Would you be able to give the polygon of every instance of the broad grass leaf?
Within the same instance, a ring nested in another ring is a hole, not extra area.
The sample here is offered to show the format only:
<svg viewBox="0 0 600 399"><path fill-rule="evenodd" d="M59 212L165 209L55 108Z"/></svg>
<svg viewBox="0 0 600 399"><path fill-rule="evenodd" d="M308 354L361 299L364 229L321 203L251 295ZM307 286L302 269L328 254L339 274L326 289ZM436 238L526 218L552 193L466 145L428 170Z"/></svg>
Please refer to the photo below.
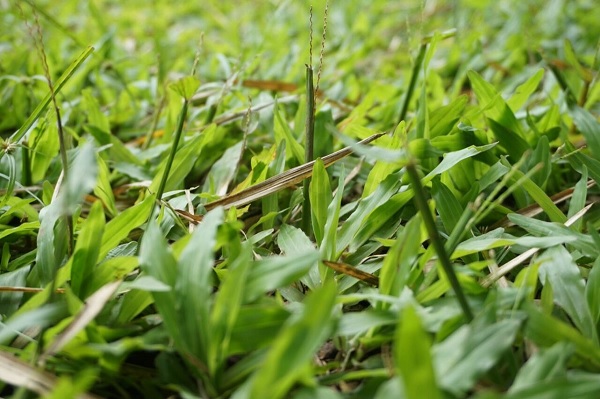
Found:
<svg viewBox="0 0 600 399"><path fill-rule="evenodd" d="M380 160L377 160L369 173L363 189L363 198L373 193L380 183L390 174L397 170L402 166L397 162L392 162ZM405 121L401 121L394 131L394 133L389 143L387 148L394 151L400 151L403 139L405 139L406 133L406 125Z"/></svg>
<svg viewBox="0 0 600 399"><path fill-rule="evenodd" d="M478 236L464 241L459 244L451 256L452 260L458 258L471 254L506 246L519 245L528 248L547 248L566 243L576 242L577 238L570 235L557 235L545 237L532 237L528 236L518 237L514 237L504 234L496 236L489 233L502 231L502 229L497 229L484 235Z"/></svg>
<svg viewBox="0 0 600 399"><path fill-rule="evenodd" d="M508 392L511 394L515 394L526 389L537 385L541 383L548 383L558 379L565 378L569 359L574 353L574 346L566 342L559 342L551 347L533 354L522 367L516 377Z"/></svg>
<svg viewBox="0 0 600 399"><path fill-rule="evenodd" d="M413 138L420 139L430 139L429 116L427 101L427 85L423 81L419 98L417 105L416 116L416 122L415 137ZM426 66L427 62L426 62L423 69L426 75ZM431 54L433 53L429 52L433 49L430 47L428 53Z"/></svg>
<svg viewBox="0 0 600 399"><path fill-rule="evenodd" d="M0 344L5 345L9 345L12 340L26 330L30 328L42 328L54 325L68 315L65 303L53 303L42 305L27 311L20 310L7 320L3 320L0 330Z"/></svg>
<svg viewBox="0 0 600 399"><path fill-rule="evenodd" d="M438 213L447 233L451 233L458 222L463 212L463 208L450 189L438 179L434 179L432 183L432 196L435 201L437 210Z"/></svg>
<svg viewBox="0 0 600 399"><path fill-rule="evenodd" d="M401 182L396 174L392 174L387 177L377 188L371 195L361 200L358 206L354 212L342 226L338 233L337 248L336 258L351 242L355 235L360 229L362 224L369 219L369 215L379 206L386 203L397 191L401 187Z"/></svg>
<svg viewBox="0 0 600 399"><path fill-rule="evenodd" d="M22 223L15 227L5 229L0 232L0 240L11 236L12 235L16 236L21 235L31 234L31 233L39 230L40 226L40 221L35 221L33 222L26 222Z"/></svg>
<svg viewBox="0 0 600 399"><path fill-rule="evenodd" d="M397 296L401 293L408 280L412 266L416 260L421 246L421 219L419 215L416 215L408 222L404 228L398 235L393 245L384 259L380 274L380 293L384 295Z"/></svg>
<svg viewBox="0 0 600 399"><path fill-rule="evenodd" d="M431 398L431 399L442 398L442 394L438 388L436 381L431 352L431 340L420 319L414 307L408 306L403 309L399 319L394 337L394 362L397 375L400 375L404 384L405 395L408 399Z"/></svg>
<svg viewBox="0 0 600 399"><path fill-rule="evenodd" d="M338 254L352 241L352 249L358 248L368 240L388 222L403 207L413 198L412 188L406 187L406 189L392 195L385 200L375 204L375 209L368 209L368 218L361 214L357 216L352 215L342 227L340 230L340 239L338 245ZM493 148L497 144L493 143L491 144L477 147L471 146L464 149L446 154L442 162L423 178L423 184L427 184L436 176L450 169L462 160L472 157L489 150ZM397 175L396 174L388 176L384 182ZM356 214L361 208L362 200L355 212ZM352 225L348 225L352 220Z"/></svg>
<svg viewBox="0 0 600 399"><path fill-rule="evenodd" d="M100 146L109 146L108 151L111 161L116 162L122 162L141 166L142 162L126 147L120 139L111 133L109 118L100 110L100 105L97 99L93 94L91 89L85 89L82 93L82 107L86 112L89 123L85 125L85 129L94 137Z"/></svg>
<svg viewBox="0 0 600 399"><path fill-rule="evenodd" d="M527 161L527 169L531 170L541 164L541 169L531 176L531 180L539 187L545 187L545 186L552 171L552 163L550 157L551 153L550 146L547 136L541 136L535 148Z"/></svg>
<svg viewBox="0 0 600 399"><path fill-rule="evenodd" d="M311 241L304 233L301 229L285 224L281 226L277 240L278 245L285 255L290 255L294 256L312 252L315 250L315 246Z"/></svg>
<svg viewBox="0 0 600 399"><path fill-rule="evenodd" d="M391 398L400 399L405 399L404 387L403 387L401 378L398 376L394 376L385 382L381 384L374 398L375 399L387 399Z"/></svg>
<svg viewBox="0 0 600 399"><path fill-rule="evenodd" d="M231 334L231 338L228 350L228 355L234 355L240 353L248 353L270 345L273 341L273 337L277 336L285 322L290 315L289 311L285 309L273 301L265 301L259 304L255 304L243 305L235 321Z"/></svg>
<svg viewBox="0 0 600 399"><path fill-rule="evenodd" d="M583 376L579 379L573 379L567 378L544 382L537 385L528 387L513 393L503 396L504 399L566 399L564 398L574 399L578 398L585 399L592 399L600 396L600 381L595 374L590 373L588 377Z"/></svg>
<svg viewBox="0 0 600 399"><path fill-rule="evenodd" d="M322 243L325 233L325 226L328 215L328 206L331 202L333 197L328 174L321 159L319 157L314 163L312 176L309 193L311 208L311 213L312 225L316 241L319 245Z"/></svg>
<svg viewBox="0 0 600 399"><path fill-rule="evenodd" d="M103 258L124 239L128 236L131 231L145 223L151 210L155 203L155 197L150 195L141 202L133 206L128 208L107 223L102 238L101 248L99 258Z"/></svg>
<svg viewBox="0 0 600 399"><path fill-rule="evenodd" d="M90 273L81 285L81 293L80 297L83 298L96 290L112 281L125 279L127 276L139 266L139 258L134 256L119 256L115 257L108 257L88 272Z"/></svg>
<svg viewBox="0 0 600 399"><path fill-rule="evenodd" d="M62 188L57 197L57 204L60 208L60 215L72 214L77 207L83 202L85 195L92 191L96 184L98 172L98 166L96 160L95 146L90 142L86 142L79 150L70 166L71 172L65 184Z"/></svg>
<svg viewBox="0 0 600 399"><path fill-rule="evenodd" d="M467 95L461 95L447 105L437 109L430 114L429 122L430 126L430 137L433 138L448 134L455 126L464 112L468 99Z"/></svg>
<svg viewBox="0 0 600 399"><path fill-rule="evenodd" d="M209 172L202 191L206 193L214 194L220 196L227 194L227 190L233 178L238 166L242 152L242 148L243 142L240 142L228 148L221 157L220 159L213 164Z"/></svg>
<svg viewBox="0 0 600 399"><path fill-rule="evenodd" d="M541 264L539 271L541 282L549 281L553 287L554 301L558 305L568 314L573 322L582 332L586 337L591 339L597 343L598 339L597 331L587 304L585 293L585 282L579 271L579 269L573 260L570 253L562 246L556 246L546 250L538 259Z"/></svg>
<svg viewBox="0 0 600 399"><path fill-rule="evenodd" d="M155 305L163 320L164 325L175 344L179 349L190 353L193 344L182 338L184 335L181 324L181 311L179 305L179 294L175 290L176 283L178 278L178 266L176 260L169 250L166 242L162 235L158 226L154 221L150 221L141 241L140 248L140 266L144 272L172 288L166 292L153 292L152 295L154 299Z"/></svg>
<svg viewBox="0 0 600 399"><path fill-rule="evenodd" d="M31 178L33 182L37 182L43 180L48 169L52 161L59 151L59 146L58 127L55 121L51 123L52 119L51 117L49 122L47 119L45 123L39 123L30 133L28 143L31 150L30 153L31 164L30 162L31 174Z"/></svg>
<svg viewBox="0 0 600 399"><path fill-rule="evenodd" d="M93 125L88 125L84 127L95 139L99 146L107 146L110 159L115 162L126 165L133 165L134 171L136 167L142 167L143 163L141 159L133 154L118 137L111 134L110 131L105 131Z"/></svg>
<svg viewBox="0 0 600 399"><path fill-rule="evenodd" d="M523 307L528 317L525 327L525 337L532 340L535 344L541 347L549 347L559 342L570 342L575 346L577 355L589 362L590 366L596 367L600 367L600 347L590 339L582 335L582 333L570 325L549 314L544 313L531 304L527 304Z"/></svg>
<svg viewBox="0 0 600 399"><path fill-rule="evenodd" d="M423 184L430 182L434 177L450 169L463 160L487 151L495 147L497 143L492 143L481 146L472 146L453 152L448 153L444 155L444 159L430 172L425 177L423 180Z"/></svg>
<svg viewBox="0 0 600 399"><path fill-rule="evenodd" d="M507 99L507 104L513 112L517 112L527 101L531 95L535 92L544 75L544 69L539 68L537 72L530 77L527 81L520 85L516 88L514 93L508 101Z"/></svg>
<svg viewBox="0 0 600 399"><path fill-rule="evenodd" d="M481 105L480 107L489 119L493 120L506 129L504 130L513 132L523 140L524 135L521 127L514 114L502 97L491 84L487 82L476 72L471 69L467 74L477 98Z"/></svg>
<svg viewBox="0 0 600 399"><path fill-rule="evenodd" d="M596 160L600 161L600 122L587 110L576 105L574 105L569 108L569 113L578 129L584 136L591 155Z"/></svg>
<svg viewBox="0 0 600 399"><path fill-rule="evenodd" d="M169 88L181 96L184 100L189 101L198 89L200 85L200 80L194 76L186 76L169 85Z"/></svg>
<svg viewBox="0 0 600 399"><path fill-rule="evenodd" d="M596 184L600 184L600 161L585 154L581 153L567 140L564 145L567 151L572 152L568 159L573 168L582 174L584 165L587 169L591 178L595 180Z"/></svg>
<svg viewBox="0 0 600 399"><path fill-rule="evenodd" d="M266 292L288 285L304 276L316 263L319 259L319 254L317 250L307 251L301 254L282 256L274 256L262 259L254 264L248 277L246 295L245 301L249 302L254 300Z"/></svg>
<svg viewBox="0 0 600 399"><path fill-rule="evenodd" d="M285 141L288 157L293 157L298 165L303 164L304 162L304 148L296 140L289 126L282 116L282 110L278 104L273 108L274 116L274 134L277 145L279 146L282 141Z"/></svg>
<svg viewBox="0 0 600 399"><path fill-rule="evenodd" d="M597 258L592 267L587 279L587 283L585 289L585 294L587 302L591 315L593 324L597 333L599 329L600 319L600 258Z"/></svg>
<svg viewBox="0 0 600 399"><path fill-rule="evenodd" d="M280 228L277 240L278 245L285 255L296 256L314 252L315 248L314 244L311 241L304 233L301 229L285 224ZM321 283L321 279L317 265L315 264L306 275L301 278L301 281L311 289L318 287Z"/></svg>
<svg viewBox="0 0 600 399"><path fill-rule="evenodd" d="M488 122L495 137L501 145L515 162L521 158L525 152L529 150L530 148L529 144L521 137L501 124L492 119L488 119Z"/></svg>
<svg viewBox="0 0 600 399"><path fill-rule="evenodd" d="M82 91L82 105L85 110L87 115L87 119L90 125L94 126L98 129L110 135L110 123L108 117L101 111L98 99L94 95L91 88L87 88ZM102 143L103 146L108 143Z"/></svg>
<svg viewBox="0 0 600 399"><path fill-rule="evenodd" d="M396 313L390 311L369 309L359 312L353 312L345 313L341 316L337 332L340 336L353 337L359 334L363 334L369 330L381 326L392 325L397 323L398 317Z"/></svg>
<svg viewBox="0 0 600 399"><path fill-rule="evenodd" d="M576 213L580 211L585 207L587 199L588 189L588 177L587 168L583 165L582 171L582 175L579 181L575 185L571 199L569 203L569 207L567 215L569 218L573 217ZM574 223L571 227L574 230L580 232L582 231L583 224L583 220L580 219Z"/></svg>
<svg viewBox="0 0 600 399"><path fill-rule="evenodd" d="M570 242L570 245L579 250L585 255L594 258L600 255L600 248L597 247L593 239L588 235L578 233L563 225L555 223L546 222L516 214L509 214L508 219L513 223L521 227L533 235L538 237L543 236L549 237L560 236L568 236L573 237L576 239Z"/></svg>
<svg viewBox="0 0 600 399"><path fill-rule="evenodd" d="M277 399L285 397L292 386L303 373L316 351L329 335L332 328L332 312L337 292L335 284L331 282L324 285L307 296L303 311L291 317L275 339L265 358L264 363L269 367L263 367L257 370L251 381L251 389L248 397L255 398L270 398Z"/></svg>
<svg viewBox="0 0 600 399"><path fill-rule="evenodd" d="M64 221L59 219L74 212L84 200L84 196L94 188L97 175L97 166L94 146L88 141L79 151L71 166L71 170L77 172L70 174L55 200L40 212L40 232L37 239L38 251L36 258L36 264L42 284L48 284L54 276L55 272L61 264L66 251L66 242L67 236Z"/></svg>
<svg viewBox="0 0 600 399"><path fill-rule="evenodd" d="M573 47L573 45L569 39L564 39L564 48L565 58L571 66L575 68L579 76L583 81L588 83L592 81L594 77L593 73L588 69L582 66Z"/></svg>
<svg viewBox="0 0 600 399"><path fill-rule="evenodd" d="M328 155L334 151L333 135L332 135L327 127L335 125L331 109L323 109L316 113L315 118L314 152L314 157L322 157ZM302 120L301 127L305 126L304 120ZM306 110L306 106L304 103L302 109Z"/></svg>
<svg viewBox="0 0 600 399"><path fill-rule="evenodd" d="M80 299L84 299L84 285L90 278L98 260L100 250L100 246L97 239L103 235L105 224L103 207L101 201L96 201L91 208L88 217L82 227L79 234L74 251L71 269L71 287L73 291Z"/></svg>
<svg viewBox="0 0 600 399"><path fill-rule="evenodd" d="M513 344L521 323L516 320L508 319L486 325L475 327L468 325L462 326L442 342L434 345L434 364L440 386L458 396L462 395L474 386L480 376L493 367L500 359L505 352Z"/></svg>
<svg viewBox="0 0 600 399"><path fill-rule="evenodd" d="M214 300L214 305L211 311L209 324L211 329L210 342L208 346L208 369L212 376L216 375L223 367L228 355L232 336L232 332L242 308L247 277L252 266L252 250L251 245L247 244L241 246L241 251L231 263L228 269L229 271Z"/></svg>
<svg viewBox="0 0 600 399"><path fill-rule="evenodd" d="M155 301L149 291L134 290L126 293L122 298L117 319L117 323L124 324L130 322Z"/></svg>
<svg viewBox="0 0 600 399"><path fill-rule="evenodd" d="M171 312L178 310L178 328L181 334L182 346L198 359L206 363L209 346L215 343L211 340L212 333L209 320L212 291L211 276L213 272L214 256L214 248L216 244L217 227L223 223L224 215L223 209L219 207L204 215L203 221L195 231L181 254L178 263L178 270L175 279L175 284L170 284L174 289L176 297L176 307Z"/></svg>
<svg viewBox="0 0 600 399"><path fill-rule="evenodd" d="M324 236L319 249L321 254L322 258L330 260L337 260L336 254L337 248L337 235L341 206L345 185L345 177L346 175L343 167L339 176L337 189L335 195L332 199L327 209L327 219L324 228Z"/></svg>
<svg viewBox="0 0 600 399"><path fill-rule="evenodd" d="M520 181L522 187L536 204L540 206L548 216L552 222L560 223L564 223L568 220L564 214L554 203L545 191L529 178L525 176L525 174L519 170L514 170L510 182L513 183Z"/></svg>
<svg viewBox="0 0 600 399"><path fill-rule="evenodd" d="M93 191L94 193L100 200L105 207L108 215L111 217L115 217L118 213L116 206L115 197L111 186L110 177L110 172L106 163L100 156L97 156L98 170L98 179L97 184Z"/></svg>

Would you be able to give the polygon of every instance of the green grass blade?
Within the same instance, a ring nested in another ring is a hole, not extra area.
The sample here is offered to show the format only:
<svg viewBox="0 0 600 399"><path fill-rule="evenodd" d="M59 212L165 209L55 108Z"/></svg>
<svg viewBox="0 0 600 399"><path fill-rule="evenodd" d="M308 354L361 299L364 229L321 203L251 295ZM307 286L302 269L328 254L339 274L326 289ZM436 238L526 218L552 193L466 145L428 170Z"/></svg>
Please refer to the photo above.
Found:
<svg viewBox="0 0 600 399"><path fill-rule="evenodd" d="M25 134L45 110L50 103L53 95L49 92L38 105L29 117L19 129L19 130L10 137L10 142L19 142ZM81 53L65 71L57 81L54 86L54 94L57 95L75 72L94 50L94 47L89 47ZM4 153L5 152L0 152L0 160Z"/></svg>
<svg viewBox="0 0 600 399"><path fill-rule="evenodd" d="M223 367L229 353L233 330L242 307L247 277L252 266L251 260L252 254L250 245L243 245L240 253L232 262L228 269L229 273L225 281L220 287L219 291L215 298L213 307L210 314L211 340L210 345L208 345L208 367L210 374L216 378L219 371Z"/></svg>
<svg viewBox="0 0 600 399"><path fill-rule="evenodd" d="M513 394L540 383L548 384L554 380L565 376L568 362L574 352L575 347L567 342L559 342L546 350L536 353L528 359L517 375L513 384L510 388L509 393Z"/></svg>
<svg viewBox="0 0 600 399"><path fill-rule="evenodd" d="M333 198L328 174L320 158L314 162L312 178L310 184L310 196L312 225L315 238L317 243L321 244L323 240L325 232L324 230L328 214L328 206Z"/></svg>
<svg viewBox="0 0 600 399"><path fill-rule="evenodd" d="M462 396L467 391L472 388L480 376L495 365L501 357L513 344L521 323L516 320L507 319L498 322L476 327L470 326L463 326L442 342L434 346L434 354L436 374L439 378L439 382L442 387L458 396Z"/></svg>
<svg viewBox="0 0 600 399"><path fill-rule="evenodd" d="M101 201L96 201L92 207L86 221L80 230L74 251L71 269L71 286L75 294L84 300L85 294L90 291L85 290L86 284L92 275L97 263L100 250L100 246L97 239L103 235L105 224L103 209Z"/></svg>
<svg viewBox="0 0 600 399"><path fill-rule="evenodd" d="M384 295L389 295L395 297L399 296L402 290L407 283L411 268L417 258L421 244L420 238L421 234L422 222L421 218L417 215L412 218L398 235L393 245L390 249L385 258L380 273L380 293Z"/></svg>
<svg viewBox="0 0 600 399"><path fill-rule="evenodd" d="M570 253L562 246L556 246L546 250L538 259L541 264L539 271L541 282L549 281L553 287L554 301L558 305L567 313L573 322L582 332L587 338L591 339L598 345L598 337L596 327L586 300L585 291L585 283L577 266L573 260Z"/></svg>
<svg viewBox="0 0 600 399"><path fill-rule="evenodd" d="M397 375L401 375L404 385L406 399L432 398L431 399L442 398L442 394L437 386L431 353L431 340L424 328L421 320L413 306L407 306L403 311L398 323L394 339L394 361Z"/></svg>
<svg viewBox="0 0 600 399"><path fill-rule="evenodd" d="M190 353L205 364L207 363L209 346L215 344L211 339L211 331L209 320L211 299L213 288L211 281L211 275L213 271L214 257L214 248L216 244L217 227L223 222L224 212L222 208L217 208L205 215L202 224L196 229L181 255L178 262L179 271L176 276L175 288L177 296L176 307L169 312L177 312L176 309L180 309L178 328L181 333L182 343Z"/></svg>
<svg viewBox="0 0 600 399"><path fill-rule="evenodd" d="M264 361L270 367L263 367L258 370L252 380L249 398L271 398L276 399L286 397L291 387L305 372L315 352L324 341L332 329L331 316L337 291L334 283L328 283L312 292L307 298L301 313L292 317L275 339Z"/></svg>
<svg viewBox="0 0 600 399"><path fill-rule="evenodd" d="M598 332L600 321L600 257L594 263L588 277L587 283L585 289L585 295L592 319L593 325Z"/></svg>
<svg viewBox="0 0 600 399"><path fill-rule="evenodd" d="M507 104L513 112L517 112L527 101L537 88L542 80L544 76L544 69L538 69L536 73L531 76L527 81L520 85L515 89L515 92L507 102Z"/></svg>
<svg viewBox="0 0 600 399"><path fill-rule="evenodd" d="M577 355L588 361L590 365L596 368L600 367L600 350L596 344L590 339L584 336L576 329L570 325L556 318L542 312L529 303L525 308L528 318L525 328L525 336L541 347L546 347L551 346L559 342L570 342L575 346Z"/></svg>
<svg viewBox="0 0 600 399"><path fill-rule="evenodd" d="M511 131L521 138L524 138L523 130L512 111L502 97L490 83L485 81L476 71L469 71L467 74L477 98L481 104L481 108L489 119L493 120L504 127L506 130Z"/></svg>

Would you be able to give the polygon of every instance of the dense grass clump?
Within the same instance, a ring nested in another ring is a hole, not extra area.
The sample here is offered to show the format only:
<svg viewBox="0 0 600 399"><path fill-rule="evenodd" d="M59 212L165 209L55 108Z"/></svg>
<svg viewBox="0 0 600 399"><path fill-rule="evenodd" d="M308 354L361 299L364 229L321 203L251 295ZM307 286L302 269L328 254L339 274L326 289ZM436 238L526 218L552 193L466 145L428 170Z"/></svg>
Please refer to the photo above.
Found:
<svg viewBox="0 0 600 399"><path fill-rule="evenodd" d="M203 2L34 0L0 4L0 397L213 398L600 398L600 214L597 207L600 172L600 8L592 1L339 1L311 6L300 1Z"/></svg>

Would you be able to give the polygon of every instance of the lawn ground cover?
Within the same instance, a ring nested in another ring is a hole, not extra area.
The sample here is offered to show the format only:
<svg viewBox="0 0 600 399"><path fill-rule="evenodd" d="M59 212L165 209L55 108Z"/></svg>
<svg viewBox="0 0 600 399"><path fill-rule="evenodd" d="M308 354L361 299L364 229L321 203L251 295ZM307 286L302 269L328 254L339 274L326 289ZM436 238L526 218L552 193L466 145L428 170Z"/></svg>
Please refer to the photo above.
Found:
<svg viewBox="0 0 600 399"><path fill-rule="evenodd" d="M600 174L600 8L592 1L350 1L308 2L290 0L173 2L132 0L0 1L0 396L15 398L410 398L600 398L600 210L598 206Z"/></svg>

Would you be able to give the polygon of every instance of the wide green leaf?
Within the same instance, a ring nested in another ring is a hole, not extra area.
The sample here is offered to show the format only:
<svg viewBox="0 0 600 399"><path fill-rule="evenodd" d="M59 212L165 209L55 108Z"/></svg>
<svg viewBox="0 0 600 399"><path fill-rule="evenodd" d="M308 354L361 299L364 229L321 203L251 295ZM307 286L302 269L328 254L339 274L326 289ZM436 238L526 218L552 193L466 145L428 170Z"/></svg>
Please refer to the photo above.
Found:
<svg viewBox="0 0 600 399"><path fill-rule="evenodd" d="M332 328L332 311L337 291L334 283L328 283L313 292L307 298L302 312L292 316L274 341L264 361L270 367L263 367L258 370L251 381L251 388L248 397L254 398L267 397L276 399L285 397L292 386L304 373L318 347L326 339Z"/></svg>

